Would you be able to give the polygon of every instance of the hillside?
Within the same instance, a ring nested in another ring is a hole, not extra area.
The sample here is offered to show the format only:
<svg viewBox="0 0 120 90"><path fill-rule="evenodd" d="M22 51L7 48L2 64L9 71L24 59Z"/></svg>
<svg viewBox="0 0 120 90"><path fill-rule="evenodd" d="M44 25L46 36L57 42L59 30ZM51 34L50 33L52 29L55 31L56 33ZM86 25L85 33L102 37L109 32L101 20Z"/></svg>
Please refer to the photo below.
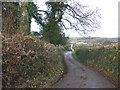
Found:
<svg viewBox="0 0 120 90"><path fill-rule="evenodd" d="M75 43L81 41L88 43L97 43L104 42L102 41L108 40L112 42L118 42L118 38L108 38L94 37L82 37L84 38L76 37L70 37L69 39L70 43Z"/></svg>

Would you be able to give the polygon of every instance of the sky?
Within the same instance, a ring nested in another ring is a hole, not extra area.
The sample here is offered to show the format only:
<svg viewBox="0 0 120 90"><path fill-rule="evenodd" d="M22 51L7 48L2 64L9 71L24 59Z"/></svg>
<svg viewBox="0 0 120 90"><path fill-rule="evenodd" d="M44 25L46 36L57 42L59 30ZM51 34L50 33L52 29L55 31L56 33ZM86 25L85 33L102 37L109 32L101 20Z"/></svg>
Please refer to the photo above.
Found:
<svg viewBox="0 0 120 90"><path fill-rule="evenodd" d="M120 0L79 0L80 4L85 5L87 5L89 9L95 9L97 7L101 9L100 13L101 15L101 19L99 21L101 25L101 28L97 30L93 33L92 33L88 36L95 37L107 37L111 38L114 37L118 37L118 3ZM80 35L74 30L66 30L64 31L66 35L66 36L73 37L81 37L81 35ZM37 1L38 8L39 6L40 8L41 9L45 10L46 8L44 4L44 1L46 0L41 0ZM39 31L39 25L38 27L34 21L33 19L32 22L33 20L31 27L32 25L31 30L34 31Z"/></svg>

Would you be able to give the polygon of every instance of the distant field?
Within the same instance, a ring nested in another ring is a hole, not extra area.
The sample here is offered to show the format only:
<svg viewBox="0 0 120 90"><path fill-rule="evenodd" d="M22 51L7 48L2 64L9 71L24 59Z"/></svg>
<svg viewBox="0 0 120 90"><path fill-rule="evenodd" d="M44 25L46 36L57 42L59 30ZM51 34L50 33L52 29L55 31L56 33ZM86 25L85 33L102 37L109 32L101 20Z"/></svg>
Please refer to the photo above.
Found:
<svg viewBox="0 0 120 90"><path fill-rule="evenodd" d="M79 41L83 42L94 43L98 43L102 41L108 40L112 42L118 42L118 38L104 38L96 37L84 38L74 37L70 37L69 40L70 42L74 42L74 43Z"/></svg>

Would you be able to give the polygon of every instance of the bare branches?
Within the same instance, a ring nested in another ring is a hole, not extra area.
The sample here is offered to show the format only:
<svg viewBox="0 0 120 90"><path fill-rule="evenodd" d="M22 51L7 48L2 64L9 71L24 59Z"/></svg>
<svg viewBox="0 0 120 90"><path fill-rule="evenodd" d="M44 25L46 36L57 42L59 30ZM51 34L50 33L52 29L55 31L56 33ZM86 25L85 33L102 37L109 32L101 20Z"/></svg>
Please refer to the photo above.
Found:
<svg viewBox="0 0 120 90"><path fill-rule="evenodd" d="M53 19L56 23L61 23L61 25L62 25L64 29L72 29L76 30L79 34L83 33L84 34L90 33L90 32L94 31L100 27L100 25L98 21L100 17L99 11L101 10L97 8L94 10L88 10L90 9L86 6L84 6L74 1L71 1L71 4L62 2L49 2L47 3L48 9L49 10L39 10L35 11L35 15L32 16L35 17L38 22L43 26L45 24L50 22L51 23Z"/></svg>
<svg viewBox="0 0 120 90"><path fill-rule="evenodd" d="M100 27L98 20L99 17L100 19L99 10L100 9L91 10L87 10L87 7L85 6L83 6L78 3L74 3L72 7L72 5L68 5L67 3L66 7L67 5L67 11L66 9L65 14L62 20L64 21L64 20L68 22L69 23L69 27L64 28L66 29L69 28L74 29L78 32L81 33L81 32L85 34L88 33L92 32L93 31L94 31Z"/></svg>

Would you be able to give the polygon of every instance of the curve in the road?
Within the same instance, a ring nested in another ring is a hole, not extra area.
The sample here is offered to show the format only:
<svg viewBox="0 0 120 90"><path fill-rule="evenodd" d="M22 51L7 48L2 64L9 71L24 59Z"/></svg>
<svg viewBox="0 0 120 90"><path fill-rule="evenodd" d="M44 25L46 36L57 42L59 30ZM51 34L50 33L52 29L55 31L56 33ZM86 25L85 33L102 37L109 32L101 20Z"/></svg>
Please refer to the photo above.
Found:
<svg viewBox="0 0 120 90"><path fill-rule="evenodd" d="M64 59L67 66L67 74L62 78L57 83L52 86L52 88L114 88L114 86L104 77L97 72L94 71L90 69L84 65L80 63L72 57L71 53L73 52L66 52L64 55Z"/></svg>

